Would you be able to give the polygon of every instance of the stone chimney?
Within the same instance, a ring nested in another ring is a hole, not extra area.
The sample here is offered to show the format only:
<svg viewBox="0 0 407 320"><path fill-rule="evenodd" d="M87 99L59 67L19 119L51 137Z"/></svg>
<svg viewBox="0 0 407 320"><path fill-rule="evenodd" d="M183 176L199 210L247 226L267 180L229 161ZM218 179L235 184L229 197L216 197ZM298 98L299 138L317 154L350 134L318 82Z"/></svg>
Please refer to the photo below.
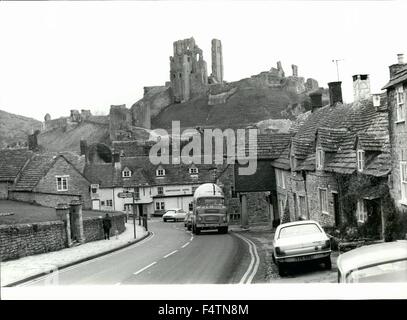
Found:
<svg viewBox="0 0 407 320"><path fill-rule="evenodd" d="M379 108L381 103L381 95L380 93L378 94L372 94L373 101L373 105L375 108Z"/></svg>
<svg viewBox="0 0 407 320"><path fill-rule="evenodd" d="M121 164L120 153L116 151L113 150L112 155L112 162L115 169L120 170L121 170Z"/></svg>
<svg viewBox="0 0 407 320"><path fill-rule="evenodd" d="M353 76L353 84L354 102L356 102L370 98L371 94L370 89L370 82L369 75L365 74L359 74Z"/></svg>
<svg viewBox="0 0 407 320"><path fill-rule="evenodd" d="M40 132L41 131L37 130L35 132L29 135L28 136L28 149L34 151L38 150L38 139L37 137Z"/></svg>
<svg viewBox="0 0 407 320"><path fill-rule="evenodd" d="M311 104L312 112L313 112L319 108L323 107L322 106L322 92L318 91L317 91L310 93L309 96L311 100Z"/></svg>
<svg viewBox="0 0 407 320"><path fill-rule="evenodd" d="M341 86L341 82L339 81L337 82L332 82L328 83L329 90L330 106L335 106L335 104L339 102L342 103L343 103Z"/></svg>
<svg viewBox="0 0 407 320"><path fill-rule="evenodd" d="M397 64L392 64L394 65L389 66L390 75L390 79L392 79L396 73L402 69L402 68L406 66L406 65L404 62L404 54L397 54Z"/></svg>

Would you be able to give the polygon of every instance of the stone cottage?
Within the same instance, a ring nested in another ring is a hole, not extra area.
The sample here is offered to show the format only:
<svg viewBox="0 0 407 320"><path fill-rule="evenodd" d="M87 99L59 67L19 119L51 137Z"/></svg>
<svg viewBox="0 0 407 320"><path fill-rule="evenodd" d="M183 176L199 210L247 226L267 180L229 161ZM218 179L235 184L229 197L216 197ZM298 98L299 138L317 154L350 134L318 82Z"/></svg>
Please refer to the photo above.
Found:
<svg viewBox="0 0 407 320"><path fill-rule="evenodd" d="M296 128L290 146L272 163L277 179L279 212L286 216L282 220L289 221L297 220L301 216L318 221L325 227L331 228L352 224L367 228L376 237L382 236L384 227L382 210L383 204L387 199L387 180L390 173L390 150L388 130L388 118L385 99L374 103L371 95L356 93L358 98L351 104L344 104L342 100L341 82L329 83L330 104L323 107L318 94L312 98L313 108ZM356 76L353 81L360 81L361 77ZM367 81L368 77L362 77ZM359 86L365 90L365 86Z"/></svg>

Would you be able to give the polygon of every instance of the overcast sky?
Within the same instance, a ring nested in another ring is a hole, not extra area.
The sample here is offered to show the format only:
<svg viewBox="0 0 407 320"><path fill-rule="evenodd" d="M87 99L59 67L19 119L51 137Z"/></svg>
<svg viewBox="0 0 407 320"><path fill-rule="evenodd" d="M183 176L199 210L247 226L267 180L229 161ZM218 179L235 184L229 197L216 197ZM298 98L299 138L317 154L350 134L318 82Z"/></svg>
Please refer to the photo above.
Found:
<svg viewBox="0 0 407 320"><path fill-rule="evenodd" d="M169 57L172 53L172 44L175 40L194 37L199 47L203 50L209 73L211 69L211 38L218 38L223 43L224 80L233 81L270 69L280 59L287 74L291 74L291 64L299 65L299 76L316 78L321 86L326 87L328 82L337 80L336 66L331 60L340 58L339 69L345 101L352 101L352 74L370 73L372 90L377 93L388 80L388 66L396 61L396 53L407 53L407 42L405 37L407 4L402 1L376 1L372 2L328 1L279 2L275 1L248 2L240 1L175 2L169 1L127 2L47 2L0 2L0 109L42 120L47 111L54 118L68 115L70 109L91 109L93 113L107 114L111 104L125 104L129 107L143 96L143 86L162 85L169 80Z"/></svg>

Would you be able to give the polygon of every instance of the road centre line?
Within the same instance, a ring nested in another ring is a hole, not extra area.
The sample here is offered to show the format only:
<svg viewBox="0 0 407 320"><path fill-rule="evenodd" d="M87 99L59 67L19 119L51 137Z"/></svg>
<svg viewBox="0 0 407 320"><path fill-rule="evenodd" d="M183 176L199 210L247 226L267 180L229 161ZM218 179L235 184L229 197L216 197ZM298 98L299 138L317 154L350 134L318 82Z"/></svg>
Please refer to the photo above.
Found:
<svg viewBox="0 0 407 320"><path fill-rule="evenodd" d="M170 253L164 256L164 258L166 258L177 252L179 250L175 250Z"/></svg>
<svg viewBox="0 0 407 320"><path fill-rule="evenodd" d="M157 263L156 261L139 270L132 274L137 275L142 272L149 268Z"/></svg>
<svg viewBox="0 0 407 320"><path fill-rule="evenodd" d="M236 233L234 233L236 236L240 238L248 244L251 257L251 261L247 270L243 276L239 283L242 284L246 283L247 284L251 283L254 277L257 272L259 264L259 258L255 244L250 240L245 237L240 235Z"/></svg>
<svg viewBox="0 0 407 320"><path fill-rule="evenodd" d="M99 257L77 264L74 265L70 267L64 268L60 270L56 270L60 276L61 274L81 267L88 264L119 254L125 251L130 250L143 244L147 242L152 239L155 235L155 233L150 231L150 235L144 239L134 244L127 247ZM17 287L23 287L31 285L39 282L46 279L50 275L48 274L33 280L22 283L16 286Z"/></svg>
<svg viewBox="0 0 407 320"><path fill-rule="evenodd" d="M181 247L182 248L184 248L190 244L190 242L188 242Z"/></svg>

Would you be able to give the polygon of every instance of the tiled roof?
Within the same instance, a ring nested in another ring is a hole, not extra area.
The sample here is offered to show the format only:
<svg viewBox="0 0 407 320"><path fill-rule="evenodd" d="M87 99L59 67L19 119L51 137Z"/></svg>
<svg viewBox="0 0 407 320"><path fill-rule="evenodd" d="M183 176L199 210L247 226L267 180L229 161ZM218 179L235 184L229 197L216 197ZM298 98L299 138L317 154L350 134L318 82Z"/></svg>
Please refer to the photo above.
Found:
<svg viewBox="0 0 407 320"><path fill-rule="evenodd" d="M149 153L150 146L146 143L136 140L134 141L113 141L112 145L112 149L120 153L123 153L125 157L129 157L142 156L148 155Z"/></svg>
<svg viewBox="0 0 407 320"><path fill-rule="evenodd" d="M114 187L128 187L141 186L190 184L199 184L209 182L213 182L213 171L214 165L198 164L193 164L198 170L198 175L192 175L188 172L191 165L187 164L167 164L155 165L151 163L149 157L144 156L138 157L121 157L121 169L116 169L112 163L100 164L87 164L85 168L85 175L92 183L96 183L105 188ZM165 170L165 175L162 177L156 177L156 170L160 167ZM131 177L123 177L122 172L127 167L131 172Z"/></svg>
<svg viewBox="0 0 407 320"><path fill-rule="evenodd" d="M17 191L30 191L37 185L40 180L48 171L53 165L56 160L56 156L48 154L38 154L33 157L24 169L21 174L13 189Z"/></svg>
<svg viewBox="0 0 407 320"><path fill-rule="evenodd" d="M392 79L382 88L383 90L386 89L390 88L400 83L407 82L407 65L404 67L396 73Z"/></svg>
<svg viewBox="0 0 407 320"><path fill-rule="evenodd" d="M0 181L13 181L27 162L33 155L33 152L26 149L4 149L0 151Z"/></svg>
<svg viewBox="0 0 407 320"><path fill-rule="evenodd" d="M348 105L338 105L334 107L327 106L313 112L299 128L297 133L292 140L297 165L295 170L304 170L311 171L315 170L315 152L317 143L325 152L324 171L351 174L357 170L356 151L356 142L365 152L365 167L363 173L375 176L384 176L390 172L390 148L388 128L388 115L385 106L386 101L382 99L380 108L374 107L372 100L365 100ZM289 155L291 151L287 148L280 157L272 162L273 166L284 169L290 169Z"/></svg>
<svg viewBox="0 0 407 320"><path fill-rule="evenodd" d="M293 135L289 133L275 133L273 134L258 134L256 141L249 139L249 136L246 137L246 142L245 149L246 155L250 156L250 151L256 150L258 160L268 160L277 159L290 143L291 139Z"/></svg>

